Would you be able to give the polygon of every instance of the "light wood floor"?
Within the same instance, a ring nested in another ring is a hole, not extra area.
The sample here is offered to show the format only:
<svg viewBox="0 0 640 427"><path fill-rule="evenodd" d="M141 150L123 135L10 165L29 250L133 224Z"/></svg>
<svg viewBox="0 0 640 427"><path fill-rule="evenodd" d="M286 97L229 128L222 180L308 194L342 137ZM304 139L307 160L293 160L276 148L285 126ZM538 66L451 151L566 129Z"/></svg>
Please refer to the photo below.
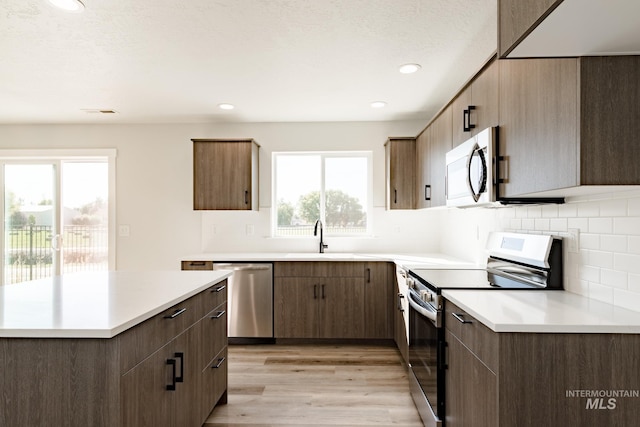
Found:
<svg viewBox="0 0 640 427"><path fill-rule="evenodd" d="M216 407L203 427L242 426L264 427L277 426L409 426L422 427L422 423L410 395L406 373L400 364L400 355L394 347L375 346L299 345L235 345L229 346L229 371L228 404Z"/></svg>

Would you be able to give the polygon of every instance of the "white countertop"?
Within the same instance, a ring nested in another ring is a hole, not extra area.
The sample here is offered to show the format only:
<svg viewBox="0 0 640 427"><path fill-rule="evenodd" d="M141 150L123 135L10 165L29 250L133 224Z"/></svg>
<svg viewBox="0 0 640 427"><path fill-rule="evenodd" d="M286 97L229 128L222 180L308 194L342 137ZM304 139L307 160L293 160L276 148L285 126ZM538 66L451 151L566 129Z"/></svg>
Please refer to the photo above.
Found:
<svg viewBox="0 0 640 427"><path fill-rule="evenodd" d="M332 252L328 251L324 253L312 252L293 252L289 253L283 252L243 253L201 253L184 256L180 260L187 261L242 262L293 261L380 261L394 262L407 268L420 268L424 269L433 268L455 268L460 269L485 268L476 264L447 255L438 253L411 254L389 253L354 253Z"/></svg>
<svg viewBox="0 0 640 427"><path fill-rule="evenodd" d="M615 306L565 291L513 290L443 290L443 296L457 305L495 332L573 333L640 333L640 313Z"/></svg>
<svg viewBox="0 0 640 427"><path fill-rule="evenodd" d="M232 271L210 271L95 272L72 274L10 285L0 286L0 337L71 338L110 338L229 277Z"/></svg>

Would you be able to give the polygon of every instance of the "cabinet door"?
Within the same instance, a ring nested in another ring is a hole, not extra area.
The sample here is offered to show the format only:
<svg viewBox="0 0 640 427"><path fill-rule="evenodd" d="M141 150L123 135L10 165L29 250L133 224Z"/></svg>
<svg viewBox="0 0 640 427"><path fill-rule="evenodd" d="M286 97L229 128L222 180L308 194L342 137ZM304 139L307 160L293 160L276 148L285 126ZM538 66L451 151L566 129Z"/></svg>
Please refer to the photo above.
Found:
<svg viewBox="0 0 640 427"><path fill-rule="evenodd" d="M257 156L254 151L256 144L251 141L222 141L194 140L193 150L194 160L194 210L249 210L258 208L254 204L254 191L252 178L255 174L254 162L257 166Z"/></svg>
<svg viewBox="0 0 640 427"><path fill-rule="evenodd" d="M432 128L430 150L430 171L431 193L431 207L446 206L445 185L446 163L446 153L452 149L452 107L448 107L441 113L431 125Z"/></svg>
<svg viewBox="0 0 640 427"><path fill-rule="evenodd" d="M317 301L321 298L320 278L296 277L278 277L274 283L274 332L275 338L314 338L318 337L319 314Z"/></svg>
<svg viewBox="0 0 640 427"><path fill-rule="evenodd" d="M445 379L446 421L446 426L483 427L492 427L498 425L497 399L498 395L496 375L490 370L449 331L445 330L445 337L448 347L448 366Z"/></svg>
<svg viewBox="0 0 640 427"><path fill-rule="evenodd" d="M499 122L499 68L498 61L492 61L476 78L472 84L472 104L476 107L471 113L471 122L476 125L471 134L476 135L486 128L491 127L498 126Z"/></svg>
<svg viewBox="0 0 640 427"><path fill-rule="evenodd" d="M389 339L393 337L394 312L393 311L393 269L392 264L384 262L365 263L365 270L364 285L365 289L364 298L364 333L363 338Z"/></svg>
<svg viewBox="0 0 640 427"><path fill-rule="evenodd" d="M469 139L472 135L472 129L464 130L465 121L469 124L469 120L465 120L464 116L466 115L465 110L469 110L469 106L473 105L472 96L472 90L471 86L467 86L463 91L461 91L451 104L452 112L452 142L454 147Z"/></svg>
<svg viewBox="0 0 640 427"><path fill-rule="evenodd" d="M330 278L324 279L320 282L318 303L320 326L318 337L323 338L360 338L364 336L364 278Z"/></svg>
<svg viewBox="0 0 640 427"><path fill-rule="evenodd" d="M428 126L416 139L416 191L415 200L417 209L426 208L431 207L431 191L432 193L430 170L431 166L430 145L432 126Z"/></svg>
<svg viewBox="0 0 640 427"><path fill-rule="evenodd" d="M174 426L187 427L191 426L196 427L201 426L204 421L201 417L202 416L201 399L202 388L201 363L201 356L203 352L203 344L201 339L202 333L202 321L200 321L176 338L171 344L174 349L173 356L176 360L178 375L183 377L182 382L177 383L176 390L173 394L174 401L173 403L174 407L173 411L175 419Z"/></svg>
<svg viewBox="0 0 640 427"><path fill-rule="evenodd" d="M415 157L416 153L415 148L415 139L411 138L404 138L400 139L390 139L387 143L387 174L388 186L387 201L390 209L414 209L415 205L414 199L415 189Z"/></svg>
<svg viewBox="0 0 640 427"><path fill-rule="evenodd" d="M176 392L167 390L167 385L173 385L173 373L174 365L167 364L167 360L174 360L175 349L171 346L164 347L121 377L121 391L122 423L123 427L154 426L164 426L173 424L167 421L173 418L173 394Z"/></svg>
<svg viewBox="0 0 640 427"><path fill-rule="evenodd" d="M500 61L500 99L499 103L500 117L500 153L504 158L500 165L500 178L504 180L499 189L499 196L504 197L515 197L533 193L578 185L578 127L577 58L560 58L558 59L533 59Z"/></svg>

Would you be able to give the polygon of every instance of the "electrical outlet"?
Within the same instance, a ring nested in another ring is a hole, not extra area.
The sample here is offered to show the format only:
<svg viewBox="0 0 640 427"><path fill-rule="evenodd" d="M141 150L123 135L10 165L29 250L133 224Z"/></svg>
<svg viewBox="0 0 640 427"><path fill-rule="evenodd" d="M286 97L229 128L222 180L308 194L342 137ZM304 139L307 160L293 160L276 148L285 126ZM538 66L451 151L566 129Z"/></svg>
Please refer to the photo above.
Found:
<svg viewBox="0 0 640 427"><path fill-rule="evenodd" d="M568 231L569 236L567 244L568 244L567 251L573 253L577 253L579 252L580 244L580 230L576 228L569 228Z"/></svg>
<svg viewBox="0 0 640 427"><path fill-rule="evenodd" d="M253 235L254 233L254 225L252 224L247 224L246 227L246 234L249 235Z"/></svg>
<svg viewBox="0 0 640 427"><path fill-rule="evenodd" d="M118 228L118 233L120 237L129 237L130 235L130 226L128 225L119 225Z"/></svg>

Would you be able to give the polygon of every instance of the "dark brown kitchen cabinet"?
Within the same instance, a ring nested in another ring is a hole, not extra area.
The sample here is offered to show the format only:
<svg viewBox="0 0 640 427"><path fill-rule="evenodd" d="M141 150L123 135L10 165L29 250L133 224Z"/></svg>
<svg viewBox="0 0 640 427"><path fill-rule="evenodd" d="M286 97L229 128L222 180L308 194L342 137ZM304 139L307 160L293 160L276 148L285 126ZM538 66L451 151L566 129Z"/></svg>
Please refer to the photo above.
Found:
<svg viewBox="0 0 640 427"><path fill-rule="evenodd" d="M13 404L0 405L0 425L5 426L133 427L146 426L169 426L200 427L216 404L226 402L227 372L224 357L227 347L226 316L226 279L111 338L0 338L0 354L3 358L0 376L2 400ZM218 369L209 368L218 364Z"/></svg>
<svg viewBox="0 0 640 427"><path fill-rule="evenodd" d="M474 78L456 97L451 104L452 112L452 146L455 147L488 127L497 126L499 121L499 67L496 60L489 61L485 66Z"/></svg>
<svg viewBox="0 0 640 427"><path fill-rule="evenodd" d="M416 180L415 176L416 158L416 142L415 138L389 138L385 144L386 164L386 200L387 209L415 209L415 198L414 200Z"/></svg>
<svg viewBox="0 0 640 427"><path fill-rule="evenodd" d="M619 398L613 400L585 397L579 391L638 390L638 375L629 375L640 370L640 334L576 333L557 333L493 332L466 311L446 299L445 304L445 339L447 344L445 380L446 426L510 427L515 426L566 425L590 427L635 425L640 414L637 399Z"/></svg>
<svg viewBox="0 0 640 427"><path fill-rule="evenodd" d="M252 139L223 140L219 139L193 139L193 190L194 210L258 210L258 160L259 145Z"/></svg>
<svg viewBox="0 0 640 427"><path fill-rule="evenodd" d="M452 147L452 108L449 106L442 111L416 139L416 208L426 208L446 205L445 188L445 176L446 154Z"/></svg>
<svg viewBox="0 0 640 427"><path fill-rule="evenodd" d="M592 190L587 186L628 185L640 185L640 146L636 140L640 130L640 72L640 56L615 56L611 57L594 57L504 60L500 61L500 127L499 134L500 156L501 197L538 196L566 196Z"/></svg>
<svg viewBox="0 0 640 427"><path fill-rule="evenodd" d="M363 263L355 262L275 262L274 267L274 334L276 339L361 338L365 336L365 271Z"/></svg>
<svg viewBox="0 0 640 427"><path fill-rule="evenodd" d="M379 339L391 339L393 335L394 316L392 303L393 299L394 268L392 263L384 262L370 262L364 264L364 330L362 338Z"/></svg>
<svg viewBox="0 0 640 427"><path fill-rule="evenodd" d="M550 13L564 0L529 0L525 1L517 0L498 0L498 51L500 57L505 57Z"/></svg>

